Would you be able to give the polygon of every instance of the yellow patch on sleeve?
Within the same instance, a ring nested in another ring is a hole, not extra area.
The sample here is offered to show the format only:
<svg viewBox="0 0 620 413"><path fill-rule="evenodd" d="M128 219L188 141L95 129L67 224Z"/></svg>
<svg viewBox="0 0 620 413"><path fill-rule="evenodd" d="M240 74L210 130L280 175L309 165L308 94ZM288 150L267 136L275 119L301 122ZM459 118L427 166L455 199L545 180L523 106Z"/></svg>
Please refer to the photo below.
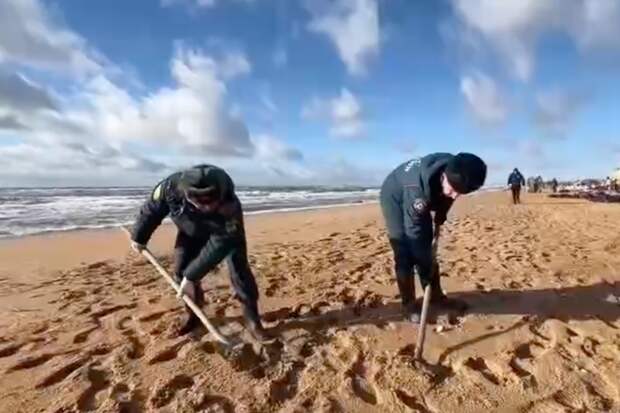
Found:
<svg viewBox="0 0 620 413"><path fill-rule="evenodd" d="M158 184L153 191L152 195L152 199L155 201L159 201L161 197L162 193L162 185L160 184Z"/></svg>

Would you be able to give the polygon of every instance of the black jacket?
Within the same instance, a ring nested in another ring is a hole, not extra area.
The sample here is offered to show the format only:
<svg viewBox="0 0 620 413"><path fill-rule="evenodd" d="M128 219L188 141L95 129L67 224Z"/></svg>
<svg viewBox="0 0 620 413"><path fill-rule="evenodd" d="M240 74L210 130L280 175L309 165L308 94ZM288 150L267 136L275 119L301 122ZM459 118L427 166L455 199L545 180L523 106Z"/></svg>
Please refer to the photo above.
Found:
<svg viewBox="0 0 620 413"><path fill-rule="evenodd" d="M197 258L188 265L182 275L189 280L194 281L200 279L231 253L234 249L245 245L245 237L241 204L234 192L234 185L232 180L224 170L213 166L208 167L213 168L212 172L222 195L222 205L217 212L211 213L200 212L187 202L183 193L179 187L179 182L182 172L178 172L171 175L157 184L140 210L132 234L132 240L144 245L149 241L150 237L166 216L170 217L180 231L191 237L203 240L208 240Z"/></svg>
<svg viewBox="0 0 620 413"><path fill-rule="evenodd" d="M381 202L395 203L400 205L403 216L399 217L385 217L389 221L393 221L393 225L387 222L389 232L391 237L401 237L397 226L404 226L401 231L416 245L430 248L432 242L433 224L440 225L446 221L447 214L453 203L453 199L444 196L441 183L441 174L454 156L448 153L434 153L419 159L414 159L400 165L388 175L381 189ZM431 212L434 212L434 219L431 219Z"/></svg>
<svg viewBox="0 0 620 413"><path fill-rule="evenodd" d="M513 171L509 176L507 181L508 185L516 186L520 186L525 185L525 180L522 174L518 171Z"/></svg>

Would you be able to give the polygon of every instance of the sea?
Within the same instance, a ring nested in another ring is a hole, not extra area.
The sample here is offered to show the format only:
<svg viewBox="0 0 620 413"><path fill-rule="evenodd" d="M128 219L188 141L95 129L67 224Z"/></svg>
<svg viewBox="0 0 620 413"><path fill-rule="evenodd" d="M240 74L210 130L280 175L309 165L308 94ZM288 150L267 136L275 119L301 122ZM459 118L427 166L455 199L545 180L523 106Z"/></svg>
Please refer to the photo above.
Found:
<svg viewBox="0 0 620 413"><path fill-rule="evenodd" d="M150 194L152 187L67 187L65 188L0 188L0 238L14 238L28 235L71 230L105 228L132 224L141 205ZM321 187L237 187L236 191L242 203L245 215L323 208L377 202L380 188L372 187Z"/></svg>

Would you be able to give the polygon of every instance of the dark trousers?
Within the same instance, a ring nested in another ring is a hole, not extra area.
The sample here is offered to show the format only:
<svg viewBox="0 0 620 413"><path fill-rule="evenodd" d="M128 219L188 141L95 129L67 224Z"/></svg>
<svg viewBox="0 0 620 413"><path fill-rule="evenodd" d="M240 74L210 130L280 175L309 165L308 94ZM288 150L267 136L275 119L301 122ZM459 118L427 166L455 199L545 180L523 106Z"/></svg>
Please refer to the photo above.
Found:
<svg viewBox="0 0 620 413"><path fill-rule="evenodd" d="M511 188L512 194L513 204L517 204L520 203L520 199L521 187L520 185L512 185Z"/></svg>
<svg viewBox="0 0 620 413"><path fill-rule="evenodd" d="M420 283L423 288L430 284L433 296L437 298L443 295L440 283L439 267L437 261L423 262L415 258L410 245L409 246L406 240L398 239L390 239L390 243L394 256L394 266L397 282L401 296L402 303L405 308L410 307L415 299L415 294L414 271L417 271L418 275L425 274L429 274L430 278L420 277Z"/></svg>
<svg viewBox="0 0 620 413"><path fill-rule="evenodd" d="M235 293L235 297L242 303L244 310L244 315L254 321L258 321L258 312L257 303L259 295L255 279L250 267L247 256L247 248L244 241L242 244L236 247L226 259L232 287ZM175 276L180 282L184 270L199 254L201 250L208 242L209 238L202 238L191 237L180 231L179 230L175 243ZM196 296L195 303L201 307L204 303L204 293L202 289L201 282L197 281L195 285ZM193 314L187 306L186 309L189 314L193 316Z"/></svg>

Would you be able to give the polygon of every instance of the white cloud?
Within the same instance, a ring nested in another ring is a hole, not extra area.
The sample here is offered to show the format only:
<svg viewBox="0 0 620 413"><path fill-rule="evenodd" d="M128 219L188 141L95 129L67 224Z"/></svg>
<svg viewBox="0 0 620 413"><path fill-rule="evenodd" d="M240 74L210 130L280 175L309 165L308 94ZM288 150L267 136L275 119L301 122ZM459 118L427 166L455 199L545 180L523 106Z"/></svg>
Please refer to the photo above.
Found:
<svg viewBox="0 0 620 413"><path fill-rule="evenodd" d="M5 178L18 177L20 182L34 183L39 182L62 184L88 183L139 182L141 177L150 177L206 159L221 164L234 164L235 160L244 160L250 175L253 168L286 167L289 171L297 168L303 159L302 153L275 137L264 135L252 136L240 113L234 113L234 105L229 102L228 83L252 72L252 66L244 54L234 47L221 48L213 55L177 44L170 62L171 84L136 95L123 86L133 80L133 74L126 75L117 70L113 77L89 57L98 55L81 37L59 24L52 24L47 10L33 0L18 2L12 0L0 4L0 131L10 139L0 147L0 160ZM79 75L68 78L71 82L56 90L45 82L57 71ZM9 17L22 23L24 27L1 25ZM272 110L278 110L269 95L261 102ZM20 73L22 68L36 79L38 83ZM5 33L18 36L7 40Z"/></svg>
<svg viewBox="0 0 620 413"><path fill-rule="evenodd" d="M50 18L49 13L38 0L2 0L0 4L0 62L10 62L63 73L68 71L79 74L84 74L96 72L102 69L102 58L95 52L89 49L84 39L73 32L62 27Z"/></svg>
<svg viewBox="0 0 620 413"><path fill-rule="evenodd" d="M10 108L20 117L1 116L0 128L16 130L21 129L19 136L25 140L24 145L4 147L0 154L0 161L5 165L7 174L13 171L33 171L33 164L48 165L52 175L60 176L92 164L109 176L119 170L146 173L163 172L166 166L160 162L127 153L126 146L138 144L157 153L177 154L178 159L186 157L217 159L234 157L255 158L263 164L279 164L280 160L292 163L301 160L301 154L275 138L253 140L242 118L231 113L227 103L227 87L225 81L248 72L251 65L241 55L225 56L218 60L196 49L178 47L170 63L170 69L174 85L153 91L141 97L134 96L102 73L76 84L77 93L61 97L62 106L56 111L43 111L27 112L28 105L40 104L41 96L48 96L45 92L24 80L20 86L30 85L28 99L23 98ZM61 163L65 168L55 167Z"/></svg>
<svg viewBox="0 0 620 413"><path fill-rule="evenodd" d="M224 55L221 61L216 66L216 68L220 74L224 79L230 79L241 75L245 75L250 73L252 69L251 65L244 54L239 51L227 51Z"/></svg>
<svg viewBox="0 0 620 413"><path fill-rule="evenodd" d="M111 147L104 146L94 147L78 144L44 144L40 143L24 143L8 146L0 146L0 158L3 164L3 173L5 180L10 177L12 184L23 182L28 182L36 184L54 182L55 185L70 184L99 184L108 177L116 176L116 185L120 183L127 184L126 179L138 175L151 180L165 172L170 171L168 166L158 161L141 156L119 151ZM0 184L9 185L8 181ZM115 182L109 181L110 185ZM77 169L80 173L76 174Z"/></svg>
<svg viewBox="0 0 620 413"><path fill-rule="evenodd" d="M21 123L15 115L10 115L6 114L4 115L0 115L0 130L20 130L27 129L26 126Z"/></svg>
<svg viewBox="0 0 620 413"><path fill-rule="evenodd" d="M490 125L500 124L506 120L508 115L508 107L505 100L493 79L482 73L477 72L469 76L462 76L460 84L461 92L464 96L471 112L481 124Z"/></svg>
<svg viewBox="0 0 620 413"><path fill-rule="evenodd" d="M620 3L616 0L505 0L501 1L487 0L451 0L457 17L463 26L463 32L470 41L472 33L477 34L480 41L489 45L506 60L506 65L519 80L526 81L531 78L535 65L535 48L540 37L550 32L564 33L571 37L577 46L584 52L600 49L605 50L620 50Z"/></svg>
<svg viewBox="0 0 620 413"><path fill-rule="evenodd" d="M330 134L336 137L349 138L360 137L365 131L364 112L361 104L357 98L347 88L342 88L339 96L327 100L318 98L314 98L302 108L302 117L306 119L320 119L330 121Z"/></svg>
<svg viewBox="0 0 620 413"><path fill-rule="evenodd" d="M362 75L366 73L371 59L378 54L380 46L380 30L377 0L342 0L326 1L308 0L305 4L312 17L308 25L308 29L313 32L325 35L329 38L337 49L340 57L347 67L348 71L353 75Z"/></svg>
<svg viewBox="0 0 620 413"><path fill-rule="evenodd" d="M587 98L584 94L571 93L555 90L539 93L536 97L536 111L534 115L534 120L536 124L546 132L559 136L563 136L568 130L577 115L587 102Z"/></svg>
<svg viewBox="0 0 620 413"><path fill-rule="evenodd" d="M252 138L252 140L256 148L256 156L258 159L271 161L276 160L295 161L299 161L303 160L303 154L298 150L289 146L282 141L268 134L262 134Z"/></svg>
<svg viewBox="0 0 620 413"><path fill-rule="evenodd" d="M0 70L0 113L4 110L27 111L42 109L47 109L56 110L56 105L47 91L24 76L17 73L11 73Z"/></svg>
<svg viewBox="0 0 620 413"><path fill-rule="evenodd" d="M181 150L220 156L251 156L254 151L246 125L239 117L231 115L226 106L227 89L223 79L242 73L247 69L240 70L238 65L231 65L229 61L244 61L239 59L218 61L198 50L179 47L170 64L171 73L175 83L174 87L162 88L140 99L135 98L104 76L96 76L87 83L79 99L87 108L68 111L68 116L74 118L78 124L89 125L93 133L113 142L122 142L134 140L160 144Z"/></svg>

